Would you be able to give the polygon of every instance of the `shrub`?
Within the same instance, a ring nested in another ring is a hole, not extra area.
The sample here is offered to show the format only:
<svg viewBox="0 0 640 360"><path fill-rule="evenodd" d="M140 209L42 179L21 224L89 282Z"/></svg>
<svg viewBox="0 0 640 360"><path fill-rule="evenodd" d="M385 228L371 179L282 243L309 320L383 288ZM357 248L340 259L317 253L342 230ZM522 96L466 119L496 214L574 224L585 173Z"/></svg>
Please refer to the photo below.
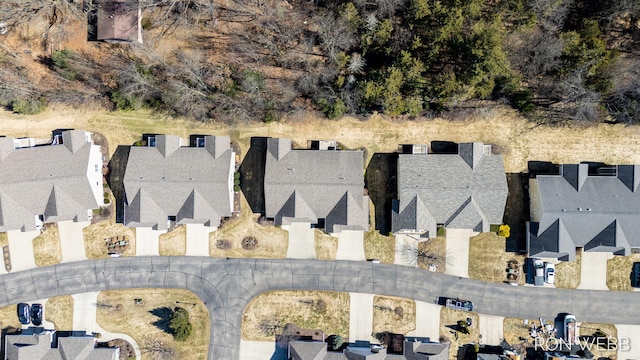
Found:
<svg viewBox="0 0 640 360"><path fill-rule="evenodd" d="M25 99L15 100L11 103L11 107L12 111L19 114L28 115L38 114L46 109L46 100L42 97L37 99L29 98Z"/></svg>
<svg viewBox="0 0 640 360"><path fill-rule="evenodd" d="M143 17L141 20L141 26L143 30L147 30L151 28L152 27L152 23L150 19L147 17Z"/></svg>
<svg viewBox="0 0 640 360"><path fill-rule="evenodd" d="M104 200L104 204L110 204L110 199L109 198L105 198Z"/></svg>
<svg viewBox="0 0 640 360"><path fill-rule="evenodd" d="M55 50L51 56L51 60L54 66L60 69L64 69L68 68L69 64L67 60L71 57L73 53L71 50L67 49L62 49L64 50Z"/></svg>
<svg viewBox="0 0 640 360"><path fill-rule="evenodd" d="M134 106L133 105L129 100L122 96L122 93L118 91L113 91L115 92L110 93L110 98L114 105L117 110L124 110L122 111L134 110Z"/></svg>
<svg viewBox="0 0 640 360"><path fill-rule="evenodd" d="M236 184L235 186L234 184L234 190L235 192L239 192L241 190L240 186Z"/></svg>
<svg viewBox="0 0 640 360"><path fill-rule="evenodd" d="M234 179L240 179L240 175L241 176L239 172L235 172L234 175Z"/></svg>
<svg viewBox="0 0 640 360"><path fill-rule="evenodd" d="M175 340L178 341L185 341L191 335L192 331L192 326L189 320L189 314L185 309L180 307L176 307L170 316L169 328L171 329Z"/></svg>
<svg viewBox="0 0 640 360"><path fill-rule="evenodd" d="M500 225L498 232L498 235L506 238L510 237L510 226L505 224L501 225Z"/></svg>

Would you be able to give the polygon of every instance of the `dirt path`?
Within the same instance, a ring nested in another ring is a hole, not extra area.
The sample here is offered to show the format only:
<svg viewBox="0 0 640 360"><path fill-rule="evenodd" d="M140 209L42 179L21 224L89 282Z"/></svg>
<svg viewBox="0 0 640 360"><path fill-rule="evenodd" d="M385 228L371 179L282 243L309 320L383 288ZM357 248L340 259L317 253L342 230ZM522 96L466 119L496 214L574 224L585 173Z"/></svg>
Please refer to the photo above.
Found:
<svg viewBox="0 0 640 360"><path fill-rule="evenodd" d="M466 121L449 121L440 119L393 122L376 115L365 121L347 117L338 121L316 119L310 113L304 121L285 120L277 123L267 124L241 124L234 127L226 125L165 118L146 112L123 112L115 113L92 111L54 109L35 116L21 116L0 110L0 135L47 137L52 129L70 127L100 132L105 135L113 152L118 145L131 144L140 138L142 133L159 133L174 134L186 137L190 134L200 133L211 134L228 134L240 144L242 152L246 154L251 136L288 136L303 147L308 139L335 139L350 148L366 147L370 157L374 152L394 152L401 143L429 143L433 140L464 141L482 141L495 145L494 152L504 153L506 172L518 172L526 169L528 160L563 162L598 161L614 164L623 163L640 163L640 127L602 124L594 126L562 126L556 127L532 124L513 111L505 108L494 108Z"/></svg>

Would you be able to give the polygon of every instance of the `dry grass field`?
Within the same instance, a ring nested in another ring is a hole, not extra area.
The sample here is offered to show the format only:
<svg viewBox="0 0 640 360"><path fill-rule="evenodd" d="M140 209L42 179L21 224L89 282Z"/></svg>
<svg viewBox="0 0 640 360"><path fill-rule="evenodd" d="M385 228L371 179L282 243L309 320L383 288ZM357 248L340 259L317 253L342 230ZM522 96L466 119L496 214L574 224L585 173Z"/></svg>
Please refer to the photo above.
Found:
<svg viewBox="0 0 640 360"><path fill-rule="evenodd" d="M612 338L617 339L617 328L612 324L582 322L579 327L579 336L593 336L596 331L600 331ZM605 339L599 340L594 339L590 341L593 345L590 350L594 355L594 359L602 359L607 358L615 360L618 354L617 350L610 350L606 348L606 343ZM604 346L598 346L598 341L603 345Z"/></svg>
<svg viewBox="0 0 640 360"><path fill-rule="evenodd" d="M322 260L335 260L338 244L338 238L332 236L327 234L320 230L316 229L314 230L315 236L315 247L316 255L317 259Z"/></svg>
<svg viewBox="0 0 640 360"><path fill-rule="evenodd" d="M320 329L328 335L335 334L348 338L349 330L349 318L350 298L348 293L320 291L270 291L262 294L251 300L244 312L241 334L243 340L256 341L274 341L275 337L287 323L293 323L299 327L310 329Z"/></svg>
<svg viewBox="0 0 640 360"><path fill-rule="evenodd" d="M86 256L91 259L105 258L109 256L107 247L105 245L105 239L123 235L129 242L129 246L123 255L126 256L135 256L135 229L125 227L121 224L115 222L115 215L110 218L91 225L83 229L83 233L85 244L85 250Z"/></svg>
<svg viewBox="0 0 640 360"><path fill-rule="evenodd" d="M577 288L580 283L581 275L581 258L582 250L580 249L576 251L576 255L575 260L571 262L567 261L564 261L556 265L556 269L555 286L558 288L562 288L573 289Z"/></svg>
<svg viewBox="0 0 640 360"><path fill-rule="evenodd" d="M169 232L159 235L159 254L162 256L184 256L186 253L186 226L181 225Z"/></svg>
<svg viewBox="0 0 640 360"><path fill-rule="evenodd" d="M67 295L65 296L53 297L48 299L45 305L45 309L44 313L46 320L55 323L56 330L65 331L73 330L73 309L74 301L72 296Z"/></svg>
<svg viewBox="0 0 640 360"><path fill-rule="evenodd" d="M0 232L0 247L7 246L8 244L8 237L6 232Z"/></svg>
<svg viewBox="0 0 640 360"><path fill-rule="evenodd" d="M203 360L207 358L210 329L210 321L208 311L200 299L194 294L188 291L180 289L132 289L128 290L115 290L103 291L98 295L97 323L107 331L128 334L142 347L152 341L164 343L165 347L173 350L175 354L172 358L181 359ZM180 342L174 340L168 329L169 315L176 306L184 307L189 313L193 329L192 334L186 341ZM143 360L157 359L157 355L143 349ZM143 305L135 305L134 298L142 299Z"/></svg>
<svg viewBox="0 0 640 360"><path fill-rule="evenodd" d="M615 256L607 262L607 285L610 290L617 291L629 291L633 290L631 283L631 275L633 263L640 261L640 254L632 254L628 256Z"/></svg>
<svg viewBox="0 0 640 360"><path fill-rule="evenodd" d="M258 223L259 214L253 214L244 196L241 196L241 213L239 217L230 219L225 223L216 231L210 233L210 254L214 257L253 258L285 258L288 244L288 232L279 227L271 226L263 226ZM254 237L258 242L257 248L250 250L242 248L242 240L248 237Z"/></svg>
<svg viewBox="0 0 640 360"><path fill-rule="evenodd" d="M450 309L451 308L442 307L440 317L440 336L445 337L451 341L451 344L449 350L449 359L453 360L457 359L458 349L461 345L468 344L473 342L477 343L479 340L479 316L473 312L462 311ZM468 327L469 334L465 334L457 330L457 321L461 320L465 322L467 318L472 318L472 326Z"/></svg>
<svg viewBox="0 0 640 360"><path fill-rule="evenodd" d="M20 329L21 325L18 319L17 314L17 305L15 304L4 307L0 308L0 325L3 331L11 332L15 329Z"/></svg>
<svg viewBox="0 0 640 360"><path fill-rule="evenodd" d="M520 274L518 278L518 285L525 285L525 275L521 265L524 264L524 256L511 252L506 252L506 239L494 233L482 233L469 239L469 267L468 269L470 278L485 281L501 283L507 281L507 273L508 261L515 260L520 263Z"/></svg>
<svg viewBox="0 0 640 360"><path fill-rule="evenodd" d="M425 257L419 257L417 263L418 267L424 270L429 270L429 265L431 264L436 266L436 272L445 272L447 259L446 254L446 237L435 237L437 238L432 238L426 241L422 241L418 243L418 250L421 254L425 254Z"/></svg>
<svg viewBox="0 0 640 360"><path fill-rule="evenodd" d="M534 338L530 336L530 331L532 324L539 328L540 324L539 319L527 319L527 325L524 324L525 319L517 318L505 318L503 322L503 327L504 339L518 351L524 351L524 348L534 346ZM554 325L554 322L552 318L551 320L545 320L545 325L547 324ZM520 339L526 339L524 341Z"/></svg>
<svg viewBox="0 0 640 360"><path fill-rule="evenodd" d="M393 264L395 260L395 238L392 236L387 236L380 234L380 232L376 230L372 230L365 232L364 239L364 250L366 259L375 259L380 260L381 263L389 264Z"/></svg>
<svg viewBox="0 0 640 360"><path fill-rule="evenodd" d="M46 224L46 229L40 235L33 239L33 248L36 266L47 266L60 263L62 259L62 253L58 228L56 224Z"/></svg>
<svg viewBox="0 0 640 360"><path fill-rule="evenodd" d="M385 296L374 296L373 303L373 334L387 332L405 334L416 329L416 305L414 300L404 298Z"/></svg>

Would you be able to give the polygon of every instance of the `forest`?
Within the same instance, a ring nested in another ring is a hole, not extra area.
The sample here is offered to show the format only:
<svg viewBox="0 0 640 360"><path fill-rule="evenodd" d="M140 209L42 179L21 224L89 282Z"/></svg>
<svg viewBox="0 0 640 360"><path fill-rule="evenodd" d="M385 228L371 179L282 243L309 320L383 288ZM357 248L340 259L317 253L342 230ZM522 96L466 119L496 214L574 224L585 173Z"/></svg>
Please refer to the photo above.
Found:
<svg viewBox="0 0 640 360"><path fill-rule="evenodd" d="M151 109L162 113L205 121L278 121L283 116L302 111L322 111L330 120L346 114L367 115L376 112L393 117L433 116L465 108L498 104L511 106L534 120L547 122L572 121L634 124L640 121L640 1L636 0L310 0L128 0L132 8L141 7L144 44L115 45L88 41L93 33L91 15L99 2L66 0L5 0L0 10L0 105L16 113L33 114L55 104L116 110Z"/></svg>

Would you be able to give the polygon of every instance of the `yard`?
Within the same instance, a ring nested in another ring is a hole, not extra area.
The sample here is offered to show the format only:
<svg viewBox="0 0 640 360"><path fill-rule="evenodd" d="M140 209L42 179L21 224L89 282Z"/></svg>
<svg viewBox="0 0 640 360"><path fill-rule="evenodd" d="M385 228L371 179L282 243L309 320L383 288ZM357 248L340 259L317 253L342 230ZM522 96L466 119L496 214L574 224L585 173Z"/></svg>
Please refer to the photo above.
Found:
<svg viewBox="0 0 640 360"><path fill-rule="evenodd" d="M435 272L446 272L446 237L436 237L418 243L418 258L417 263L418 267L424 270L431 270L430 265L435 266Z"/></svg>
<svg viewBox="0 0 640 360"><path fill-rule="evenodd" d="M458 358L458 350L460 346L471 343L478 343L480 334L479 329L479 316L473 312L454 310L446 307L442 307L440 317L440 336L447 339L451 342L449 350L449 359L454 360ZM458 321L466 321L467 317L471 319L472 325L467 327L468 334L463 333L458 327Z"/></svg>
<svg viewBox="0 0 640 360"><path fill-rule="evenodd" d="M62 253L58 228L56 224L52 223L45 224L45 229L40 235L33 239L33 248L36 266L47 266L60 263L62 259Z"/></svg>
<svg viewBox="0 0 640 360"><path fill-rule="evenodd" d="M45 304L45 309L44 313L46 320L54 323L56 330L63 331L68 331L73 330L73 310L74 302L73 297L69 295L61 296L49 298Z"/></svg>
<svg viewBox="0 0 640 360"><path fill-rule="evenodd" d="M524 256L520 254L506 251L506 239L494 233L482 233L469 239L469 265L468 269L470 278L478 280L500 283L507 281L507 274L508 262L515 259L520 265L520 273L517 280L519 285L525 285L525 276L521 266L524 264Z"/></svg>
<svg viewBox="0 0 640 360"><path fill-rule="evenodd" d="M203 360L207 358L210 330L210 321L208 311L200 299L194 294L188 291L180 289L129 289L127 290L112 290L100 292L97 300L98 304L96 316L98 324L107 331L131 335L141 348L144 360L160 359L164 352L175 354L169 358ZM174 340L168 327L169 317L172 311L177 306L182 307L188 311L193 330L191 335L186 341L180 342ZM141 299L141 303L137 305L134 299Z"/></svg>
<svg viewBox="0 0 640 360"><path fill-rule="evenodd" d="M581 275L581 259L582 249L576 249L576 255L575 260L570 262L568 261L563 261L556 265L555 284L556 288L562 288L573 289L577 288L580 283Z"/></svg>
<svg viewBox="0 0 640 360"><path fill-rule="evenodd" d="M186 225L179 225L178 227L170 231L159 236L159 254L162 256L184 256L186 253Z"/></svg>
<svg viewBox="0 0 640 360"><path fill-rule="evenodd" d="M375 259L380 260L381 263L389 264L393 264L395 260L395 240L393 236L387 236L383 235L377 230L371 230L364 233L364 250L366 259Z"/></svg>
<svg viewBox="0 0 640 360"><path fill-rule="evenodd" d="M504 339L517 351L523 353L527 347L533 347L535 344L535 340L531 335L531 326L540 327L540 323L539 319L504 318L503 327ZM549 324L555 327L553 318L548 320L544 320L545 325Z"/></svg>
<svg viewBox="0 0 640 360"><path fill-rule="evenodd" d="M318 260L335 260L338 244L338 239L317 229L314 230L315 236L315 246L316 256Z"/></svg>
<svg viewBox="0 0 640 360"><path fill-rule="evenodd" d="M271 225L262 225L257 222L261 215L252 212L244 196L241 196L241 212L239 216L230 219L223 223L218 230L210 233L210 253L212 257L255 258L285 258L288 244L288 232L278 227Z"/></svg>
<svg viewBox="0 0 640 360"><path fill-rule="evenodd" d="M20 323L17 316L17 305L15 304L4 307L0 308L0 325L4 334L6 332L11 333L16 329L20 329L22 325ZM2 346L4 349L4 344Z"/></svg>
<svg viewBox="0 0 640 360"><path fill-rule="evenodd" d="M416 328L416 305L414 300L396 297L384 296L374 296L373 303L373 334L388 332L402 334L406 334Z"/></svg>
<svg viewBox="0 0 640 360"><path fill-rule="evenodd" d="M301 328L310 329L320 329L328 335L335 334L347 338L349 333L349 320L350 298L348 293L321 291L270 291L262 294L253 299L248 305L244 313L241 334L243 340L254 341L275 341L275 335L279 334L287 323L293 323Z"/></svg>
<svg viewBox="0 0 640 360"><path fill-rule="evenodd" d="M594 359L616 359L618 354L617 350L610 350L606 348L606 337L610 337L616 339L612 341L618 340L616 327L612 324L582 322L579 326L579 336L588 338L584 339L591 345L590 350L594 354ZM602 347L598 345L602 343Z"/></svg>
<svg viewBox="0 0 640 360"><path fill-rule="evenodd" d="M8 237L6 232L0 232L0 247L7 246L8 244Z"/></svg>
<svg viewBox="0 0 640 360"><path fill-rule="evenodd" d="M85 245L85 251L86 255L89 259L108 258L108 249L105 243L105 239L116 237L124 237L129 243L128 247L124 252L123 256L134 256L136 247L135 244L135 230L131 228L127 228L119 223L115 223L115 216L113 213L110 218L91 225L83 229L83 233Z"/></svg>
<svg viewBox="0 0 640 360"><path fill-rule="evenodd" d="M632 254L628 256L615 256L607 262L607 285L610 290L617 291L630 291L634 289L631 286L631 275L633 263L640 261L640 254Z"/></svg>

